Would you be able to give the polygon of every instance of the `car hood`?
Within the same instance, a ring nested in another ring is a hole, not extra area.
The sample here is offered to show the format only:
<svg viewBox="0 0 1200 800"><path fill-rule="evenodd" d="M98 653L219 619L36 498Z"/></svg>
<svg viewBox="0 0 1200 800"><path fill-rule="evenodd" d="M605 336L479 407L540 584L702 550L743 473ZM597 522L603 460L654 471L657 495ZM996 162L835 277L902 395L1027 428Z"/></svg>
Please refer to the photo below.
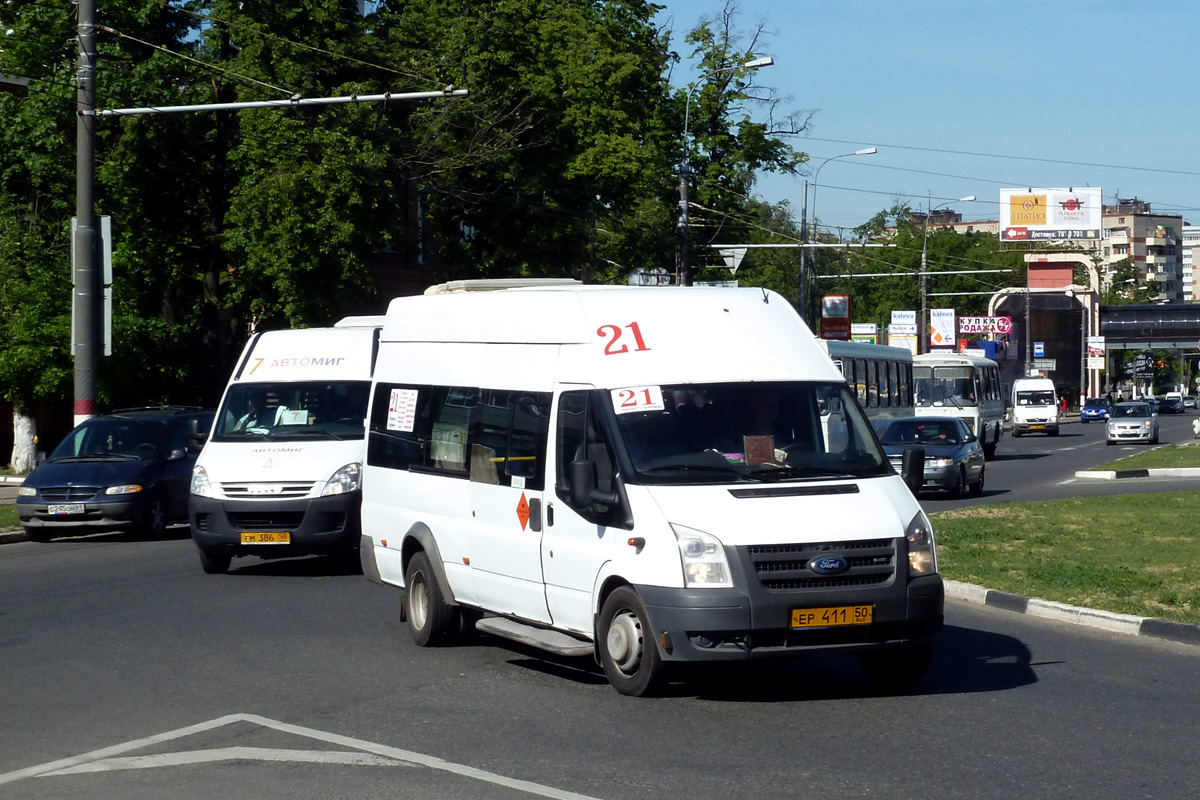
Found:
<svg viewBox="0 0 1200 800"><path fill-rule="evenodd" d="M143 483L152 472L153 461L143 461L98 459L96 460L60 462L45 462L34 469L24 481L23 485L38 488L64 486L93 486L102 487L130 483Z"/></svg>

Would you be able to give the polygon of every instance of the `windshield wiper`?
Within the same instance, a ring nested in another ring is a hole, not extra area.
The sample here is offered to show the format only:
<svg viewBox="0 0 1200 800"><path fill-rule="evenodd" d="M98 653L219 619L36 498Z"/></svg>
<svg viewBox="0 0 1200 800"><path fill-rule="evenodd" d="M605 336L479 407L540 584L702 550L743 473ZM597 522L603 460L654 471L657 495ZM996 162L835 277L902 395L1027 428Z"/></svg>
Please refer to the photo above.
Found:
<svg viewBox="0 0 1200 800"><path fill-rule="evenodd" d="M684 471L693 472L704 472L721 475L734 476L740 480L744 478L744 474L734 467L723 467L711 465L703 465L688 463L671 463L673 464L658 465L637 469L642 474L650 474L664 472Z"/></svg>
<svg viewBox="0 0 1200 800"><path fill-rule="evenodd" d="M771 481L784 480L792 478L808 478L813 479L822 478L843 479L869 477L869 475L861 472L849 472L844 467L840 468L819 466L762 465L767 468L753 473L748 476L763 481Z"/></svg>
<svg viewBox="0 0 1200 800"><path fill-rule="evenodd" d="M59 457L50 461L54 463L72 463L96 460L120 460L125 461L132 460L136 461L141 460L139 456L127 454L109 452L107 453L95 453L81 454L76 456Z"/></svg>
<svg viewBox="0 0 1200 800"><path fill-rule="evenodd" d="M298 428L295 430L290 430L284 429L280 430L276 430L275 435L281 438L296 436L321 436L342 441L346 438L325 430L318 430L306 428Z"/></svg>

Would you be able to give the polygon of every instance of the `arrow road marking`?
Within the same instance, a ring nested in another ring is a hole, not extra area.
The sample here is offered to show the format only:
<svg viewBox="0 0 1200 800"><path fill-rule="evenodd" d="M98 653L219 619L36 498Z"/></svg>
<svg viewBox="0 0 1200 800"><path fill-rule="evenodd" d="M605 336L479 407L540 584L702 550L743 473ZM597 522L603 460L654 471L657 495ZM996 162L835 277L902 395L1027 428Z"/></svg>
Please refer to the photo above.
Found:
<svg viewBox="0 0 1200 800"><path fill-rule="evenodd" d="M138 769L229 760L292 761L363 765L423 766L533 795L561 800L597 800L591 797L454 763L432 756L274 720L251 714L233 714L194 725L0 775L0 785L28 778L127 769ZM154 745L209 731L237 723L247 723L361 752L311 751L242 747L211 749L160 755L124 757L128 753Z"/></svg>

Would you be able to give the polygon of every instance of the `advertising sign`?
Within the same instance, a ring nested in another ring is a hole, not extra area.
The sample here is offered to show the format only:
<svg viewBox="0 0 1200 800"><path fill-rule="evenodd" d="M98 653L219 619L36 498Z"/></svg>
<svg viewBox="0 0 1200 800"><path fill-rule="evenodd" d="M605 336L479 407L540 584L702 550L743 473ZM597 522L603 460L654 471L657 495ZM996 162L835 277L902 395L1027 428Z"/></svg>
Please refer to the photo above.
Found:
<svg viewBox="0 0 1200 800"><path fill-rule="evenodd" d="M915 310L893 310L891 313L891 319L889 327L889 332L893 334L915 334L918 332L917 313Z"/></svg>
<svg viewBox="0 0 1200 800"><path fill-rule="evenodd" d="M955 331L956 313L954 308L936 308L930 310L930 321L929 342L931 348L955 348Z"/></svg>
<svg viewBox="0 0 1200 800"><path fill-rule="evenodd" d="M909 350L913 355L917 354L918 350L917 346L918 342L918 337L915 332L910 334L900 333L889 333L887 341L889 346L901 348Z"/></svg>
<svg viewBox="0 0 1200 800"><path fill-rule="evenodd" d="M1088 357L1094 357L1096 356L1103 357L1106 351L1105 336L1087 336L1087 353Z"/></svg>
<svg viewBox="0 0 1200 800"><path fill-rule="evenodd" d="M849 295L827 295L822 297L821 337L828 339L849 340L851 332L850 303Z"/></svg>
<svg viewBox="0 0 1200 800"><path fill-rule="evenodd" d="M878 327L877 323L870 322L866 323L851 323L850 340L856 342L872 344L878 344Z"/></svg>
<svg viewBox="0 0 1200 800"><path fill-rule="evenodd" d="M1100 240L1102 224L1102 193L1100 187L1082 188L1030 189L1000 189L1000 241L1031 241Z"/></svg>
<svg viewBox="0 0 1200 800"><path fill-rule="evenodd" d="M1010 335L1013 330L1012 316L962 316L959 320L959 334L981 334L992 333Z"/></svg>

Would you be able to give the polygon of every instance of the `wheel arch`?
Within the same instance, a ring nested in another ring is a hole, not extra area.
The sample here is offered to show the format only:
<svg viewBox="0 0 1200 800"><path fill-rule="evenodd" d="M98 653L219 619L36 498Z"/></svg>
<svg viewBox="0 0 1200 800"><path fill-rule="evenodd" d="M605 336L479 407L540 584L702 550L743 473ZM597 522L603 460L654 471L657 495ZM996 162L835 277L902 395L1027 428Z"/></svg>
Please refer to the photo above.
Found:
<svg viewBox="0 0 1200 800"><path fill-rule="evenodd" d="M404 535L401 548L401 565L402 575L406 575L412 558L419 552L425 552L429 559L431 567L435 574L440 586L445 588L445 601L448 605L457 606L444 566L436 540L431 530L423 523L415 523Z"/></svg>

